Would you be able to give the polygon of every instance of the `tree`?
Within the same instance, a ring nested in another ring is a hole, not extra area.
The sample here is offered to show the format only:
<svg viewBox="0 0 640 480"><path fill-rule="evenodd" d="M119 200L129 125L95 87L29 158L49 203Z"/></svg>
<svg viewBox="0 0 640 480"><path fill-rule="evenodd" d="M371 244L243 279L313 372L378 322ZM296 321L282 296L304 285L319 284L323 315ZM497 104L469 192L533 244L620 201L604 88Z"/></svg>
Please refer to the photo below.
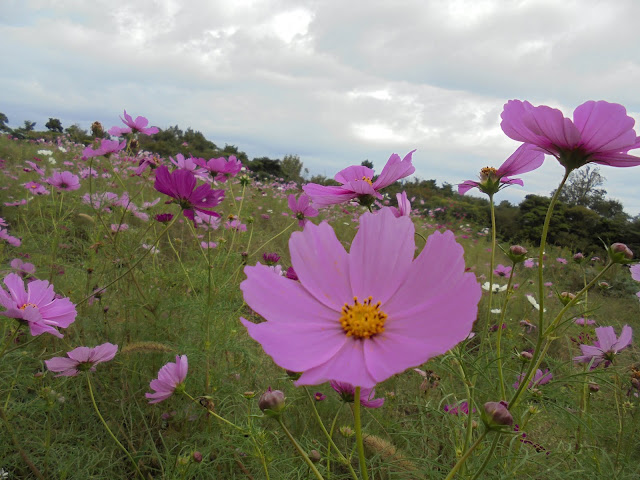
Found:
<svg viewBox="0 0 640 480"><path fill-rule="evenodd" d="M9 121L7 116L3 113L0 112L0 131L2 131L11 132L11 128L7 126L8 121Z"/></svg>
<svg viewBox="0 0 640 480"><path fill-rule="evenodd" d="M599 172L599 167L586 166L571 173L564 187L559 196L559 200L569 205L573 206L577 205L589 207L598 202L603 200L606 194L606 190L600 188L606 180Z"/></svg>
<svg viewBox="0 0 640 480"><path fill-rule="evenodd" d="M290 154L285 156L281 163L281 169L284 180L293 181L299 183L303 181L302 172L303 163L301 161L299 155L292 155Z"/></svg>
<svg viewBox="0 0 640 480"><path fill-rule="evenodd" d="M55 132L61 133L63 132L63 128L60 120L56 118L51 118L51 116L45 125L45 127L49 130Z"/></svg>
<svg viewBox="0 0 640 480"><path fill-rule="evenodd" d="M368 168L373 169L374 167L373 163L367 159L361 162L361 166L364 166Z"/></svg>
<svg viewBox="0 0 640 480"><path fill-rule="evenodd" d="M24 120L24 126L20 129L26 132L29 132L34 130L36 123L37 122L32 122L28 120Z"/></svg>

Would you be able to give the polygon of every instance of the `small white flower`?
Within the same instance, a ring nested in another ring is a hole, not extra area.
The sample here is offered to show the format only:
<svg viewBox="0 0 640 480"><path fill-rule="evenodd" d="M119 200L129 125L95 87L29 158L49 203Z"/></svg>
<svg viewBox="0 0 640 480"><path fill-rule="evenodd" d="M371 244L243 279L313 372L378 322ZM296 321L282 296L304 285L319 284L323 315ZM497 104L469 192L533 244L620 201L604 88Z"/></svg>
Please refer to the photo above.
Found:
<svg viewBox="0 0 640 480"><path fill-rule="evenodd" d="M491 309L491 313L498 314L500 314L501 313L501 309L497 308L498 309Z"/></svg>
<svg viewBox="0 0 640 480"><path fill-rule="evenodd" d="M0 480L5 480L9 479L9 473L2 468L0 468Z"/></svg>
<svg viewBox="0 0 640 480"><path fill-rule="evenodd" d="M540 309L540 307L538 303L535 298L531 295L526 295L527 300L528 300L535 309L539 311ZM544 313L545 312L548 310L544 309Z"/></svg>
<svg viewBox="0 0 640 480"><path fill-rule="evenodd" d="M39 150L36 152L40 155L43 155L48 156L53 155L53 151L49 150Z"/></svg>
<svg viewBox="0 0 640 480"><path fill-rule="evenodd" d="M154 246L143 243L141 246L146 249L151 251L149 252L154 255L155 255L161 252Z"/></svg>
<svg viewBox="0 0 640 480"><path fill-rule="evenodd" d="M59 146L58 148L61 152L66 153L67 153L67 149L65 147Z"/></svg>
<svg viewBox="0 0 640 480"><path fill-rule="evenodd" d="M506 291L507 287L507 285L499 286L501 285L493 283L493 292L496 293ZM486 283L482 284L482 288L486 291L490 291L490 282L484 282Z"/></svg>
<svg viewBox="0 0 640 480"><path fill-rule="evenodd" d="M57 163L55 159L52 157L51 156L48 160L51 165L55 165Z"/></svg>

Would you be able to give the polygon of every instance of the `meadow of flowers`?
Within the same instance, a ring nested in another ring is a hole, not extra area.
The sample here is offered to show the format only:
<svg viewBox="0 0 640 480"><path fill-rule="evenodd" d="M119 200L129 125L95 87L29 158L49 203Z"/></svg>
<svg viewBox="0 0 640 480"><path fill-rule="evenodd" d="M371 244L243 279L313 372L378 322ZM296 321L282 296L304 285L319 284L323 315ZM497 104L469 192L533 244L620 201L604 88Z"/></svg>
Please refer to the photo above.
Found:
<svg viewBox="0 0 640 480"><path fill-rule="evenodd" d="M640 364L633 337L639 326L640 267L625 244L604 245L601 253L562 250L546 244L551 212L570 172L592 162L616 168L640 165L632 150L640 145L625 107L601 101L581 104L569 120L558 110L512 99L504 106L501 129L521 146L500 166L483 168L477 179L459 183L460 195L475 187L490 198L492 226L436 221L443 207L402 193L390 199L384 189L414 174L416 151L392 155L379 173L359 164L335 173L336 187L259 179L236 158L161 157L138 149L138 137L158 133L145 117L128 115L90 145L73 144L64 135L54 140L19 140L8 135L0 136L0 328L0 478L167 478L328 479L639 478ZM545 161L559 161L567 173L548 185L556 189L538 245L508 245L496 238L494 202L504 187L516 188Z"/></svg>

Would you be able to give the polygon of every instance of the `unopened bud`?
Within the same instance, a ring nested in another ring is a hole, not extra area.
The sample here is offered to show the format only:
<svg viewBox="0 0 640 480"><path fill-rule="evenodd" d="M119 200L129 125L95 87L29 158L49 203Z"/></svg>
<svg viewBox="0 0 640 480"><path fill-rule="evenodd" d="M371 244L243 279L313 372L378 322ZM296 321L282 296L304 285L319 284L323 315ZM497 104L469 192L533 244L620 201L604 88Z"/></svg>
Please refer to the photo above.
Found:
<svg viewBox="0 0 640 480"><path fill-rule="evenodd" d="M352 437L354 435L354 431L348 426L341 426L339 430L340 433L343 437L348 438Z"/></svg>
<svg viewBox="0 0 640 480"><path fill-rule="evenodd" d="M309 458L313 463L317 463L321 461L321 455L318 451L314 449L309 452Z"/></svg>
<svg viewBox="0 0 640 480"><path fill-rule="evenodd" d="M193 461L197 463L201 463L203 459L202 453L198 451L194 451L192 457L193 455Z"/></svg>
<svg viewBox="0 0 640 480"><path fill-rule="evenodd" d="M581 253L577 253L573 255L573 261L577 263L582 263L585 259L584 255Z"/></svg>
<svg viewBox="0 0 640 480"><path fill-rule="evenodd" d="M613 263L618 263L625 264L630 263L633 259L633 253L625 244L621 243L614 243L609 247L608 251L610 259Z"/></svg>
<svg viewBox="0 0 640 480"><path fill-rule="evenodd" d="M528 252L526 248L519 245L512 245L509 249L507 255L514 264L520 263L524 261Z"/></svg>
<svg viewBox="0 0 640 480"><path fill-rule="evenodd" d="M590 392L594 393L598 392L600 388L598 384L594 383L589 383L588 386Z"/></svg>
<svg viewBox="0 0 640 480"><path fill-rule="evenodd" d="M499 402L488 402L484 404L484 412L483 419L488 428L496 429L505 426L513 425L513 418L507 407L508 405L504 400Z"/></svg>
<svg viewBox="0 0 640 480"><path fill-rule="evenodd" d="M573 294L569 292L563 292L558 295L559 299L563 305L566 305L576 298L575 294Z"/></svg>
<svg viewBox="0 0 640 480"><path fill-rule="evenodd" d="M531 352L525 351L523 351L519 353L519 357L520 357L522 361L529 361L533 358L533 354Z"/></svg>
<svg viewBox="0 0 640 480"><path fill-rule="evenodd" d="M267 415L274 417L279 417L284 409L285 407L285 396L283 392L279 390L272 390L270 386L267 391L262 394L258 402L259 409Z"/></svg>

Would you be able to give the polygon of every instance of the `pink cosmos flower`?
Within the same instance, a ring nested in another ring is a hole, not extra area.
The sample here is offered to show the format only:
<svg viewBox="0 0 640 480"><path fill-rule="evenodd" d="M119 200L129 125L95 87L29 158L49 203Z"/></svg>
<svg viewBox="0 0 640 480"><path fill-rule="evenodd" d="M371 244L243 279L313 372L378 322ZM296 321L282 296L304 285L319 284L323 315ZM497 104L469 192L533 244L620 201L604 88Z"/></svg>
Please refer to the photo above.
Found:
<svg viewBox="0 0 640 480"><path fill-rule="evenodd" d="M75 175L68 171L62 172L56 172L50 177L46 181L51 185L55 187L60 190L67 191L73 191L79 189L80 187L79 177Z"/></svg>
<svg viewBox="0 0 640 480"><path fill-rule="evenodd" d="M640 281L640 263L636 264L635 264L630 267L630 272L633 280L638 281Z"/></svg>
<svg viewBox="0 0 640 480"><path fill-rule="evenodd" d="M244 267L247 278L241 285L246 303L267 321L257 324L241 319L251 337L260 343L265 351L282 368L303 373L296 384L313 385L332 380L369 388L397 373L421 364L433 357L444 353L467 337L476 318L481 289L473 273L465 273L463 250L450 231L432 233L420 255L415 259L414 225L409 217L395 217L389 208L384 208L375 214L366 213L360 217L360 225L348 254L328 223L308 224L304 230L292 234L289 243L291 260L299 281L276 275L269 267L260 264Z"/></svg>
<svg viewBox="0 0 640 480"><path fill-rule="evenodd" d="M573 358L576 363L592 363L591 369L597 368L600 364L604 362L606 367L612 363L616 354L625 348L630 345L632 337L632 328L626 324L622 329L620 337L616 337L613 326L601 327L595 329L598 340L592 345L580 344L582 355Z"/></svg>
<svg viewBox="0 0 640 480"><path fill-rule="evenodd" d="M379 190L393 183L399 179L406 177L414 173L415 168L412 164L412 150L402 160L396 153L391 156L377 179L373 182L374 170L364 166L351 166L337 173L334 177L342 186L324 186L311 183L303 186L303 191L310 196L317 207L325 207L330 205L344 203L356 198L364 205L370 205L375 198L382 199Z"/></svg>
<svg viewBox="0 0 640 480"><path fill-rule="evenodd" d="M64 337L55 327L66 328L74 322L77 314L75 306L68 298L55 298L53 287L48 281L36 280L29 282L25 291L24 281L18 274L10 273L4 279L4 284L8 287L8 292L0 287L0 303L6 310L0 313L4 316L28 323L31 335L36 336L46 332L60 338Z"/></svg>
<svg viewBox="0 0 640 480"><path fill-rule="evenodd" d="M575 324L580 326L593 325L596 323L595 320L583 318L584 317L579 317L581 318L577 318L574 322Z"/></svg>
<svg viewBox="0 0 640 480"><path fill-rule="evenodd" d="M49 191L42 185L36 182L32 181L28 182L23 184L23 185L26 190L36 195L44 195L49 194Z"/></svg>
<svg viewBox="0 0 640 480"><path fill-rule="evenodd" d="M557 257L559 258L556 258L556 261L561 264L566 264L568 263L566 259L561 257Z"/></svg>
<svg viewBox="0 0 640 480"><path fill-rule="evenodd" d="M511 176L526 173L536 169L541 166L544 160L544 154L539 151L530 145L523 144L497 169L490 167L486 167L481 170L480 177L480 181L468 180L458 185L458 194L463 195L473 188L478 188L483 192L491 195L495 193L506 186L516 184L522 186L524 185L523 180L516 178L511 178Z"/></svg>
<svg viewBox="0 0 640 480"><path fill-rule="evenodd" d="M175 199L175 203L179 204L183 210L183 215L193 221L194 219L194 210L200 212L217 217L221 216L218 213L209 209L218 205L224 198L224 190L213 190L208 184L202 184L196 188L197 181L193 173L187 170L181 169L169 173L168 167L163 165L157 168L154 186L156 190L169 196Z"/></svg>
<svg viewBox="0 0 640 480"><path fill-rule="evenodd" d="M633 128L635 123L634 119L627 115L625 109L622 105L600 101L589 101L576 108L573 115L573 121L564 117L561 111L547 106L536 107L525 101L511 100L503 107L501 126L505 134L515 140L534 145L547 154L555 156L565 168L572 170L590 162L618 167L628 167L640 165L640 158L628 154L628 151L640 147L640 142Z"/></svg>
<svg viewBox="0 0 640 480"><path fill-rule="evenodd" d="M82 157L86 159L89 158L99 156L108 156L112 154L112 153L116 153L122 150L126 147L126 140L119 142L116 140L102 139L100 147L98 149L94 150L91 145L85 148L83 151Z"/></svg>
<svg viewBox="0 0 640 480"><path fill-rule="evenodd" d="M498 276L501 277L506 277L510 275L512 269L513 268L509 266L505 266L501 264L498 264L494 270L493 273Z"/></svg>
<svg viewBox="0 0 640 480"><path fill-rule="evenodd" d="M469 406L467 401L463 401L458 405L445 405L443 408L444 411L452 415L461 415L459 414L469 415ZM477 411L473 407L473 412Z"/></svg>
<svg viewBox="0 0 640 480"><path fill-rule="evenodd" d="M213 158L207 161L203 159L196 159L196 164L208 171L212 178L217 181L224 182L228 179L235 177L242 169L242 162L232 155L228 160L223 157Z"/></svg>
<svg viewBox="0 0 640 480"><path fill-rule="evenodd" d="M542 385L549 383L553 377L553 375L547 368L543 371L539 369L538 368L533 378L529 383L528 388L530 389ZM513 385L512 385L514 389L518 389L523 378L525 374L523 373L517 377L517 379Z"/></svg>
<svg viewBox="0 0 640 480"><path fill-rule="evenodd" d="M246 232L247 230L246 224L241 223L239 219L233 219L235 220L226 221L224 225L226 229L234 230L237 232Z"/></svg>
<svg viewBox="0 0 640 480"><path fill-rule="evenodd" d="M310 205L310 197L305 194L300 195L297 200L295 194L290 194L288 197L288 206L298 220L299 226L303 228L308 221L307 218L318 216L319 212Z"/></svg>
<svg viewBox="0 0 640 480"><path fill-rule="evenodd" d="M67 357L54 357L45 361L46 366L49 371L56 372L61 372L55 377L64 376L76 376L82 371L95 371L97 364L112 360L115 356L119 346L109 343L105 343L92 348L81 346L67 353Z"/></svg>
<svg viewBox="0 0 640 480"><path fill-rule="evenodd" d="M159 129L156 127L147 127L148 123L148 119L139 115L135 120L124 110L124 120L121 116L120 118L127 127L120 127L114 126L107 132L111 135L118 136L134 132L139 132L146 135L150 135L158 133Z"/></svg>
<svg viewBox="0 0 640 480"><path fill-rule="evenodd" d="M19 275L23 278L30 276L35 273L35 266L31 263L24 262L20 259L16 258L11 261L10 264L11 268Z"/></svg>
<svg viewBox="0 0 640 480"><path fill-rule="evenodd" d="M204 180L207 176L207 172L205 170L198 167L198 161L204 159L200 159L192 157L185 158L182 154L177 154L175 160L173 157L169 157L172 164L176 166L179 169L189 170L197 176Z"/></svg>
<svg viewBox="0 0 640 480"><path fill-rule="evenodd" d="M154 392L145 394L146 398L151 399L148 403L153 404L158 403L169 398L177 389L183 388L183 383L187 375L188 369L188 360L186 355L178 356L177 354L175 362L170 362L165 365L159 370L158 377L150 382L150 387Z"/></svg>
<svg viewBox="0 0 640 480"><path fill-rule="evenodd" d="M393 212L396 217L406 216L410 216L411 210L411 204L409 200L405 191L396 195L398 206L398 208L394 207L390 207L391 211Z"/></svg>
<svg viewBox="0 0 640 480"><path fill-rule="evenodd" d="M385 400L384 398L375 398L375 388L361 388L360 393L360 404L365 407L370 408L379 408L384 404ZM330 386L342 397L343 401L351 403L355 402L355 387L349 383L336 381L330 381Z"/></svg>
<svg viewBox="0 0 640 480"><path fill-rule="evenodd" d="M21 246L21 241L20 239L9 234L7 229L4 228L0 228L0 239L4 240L10 245L17 247Z"/></svg>

